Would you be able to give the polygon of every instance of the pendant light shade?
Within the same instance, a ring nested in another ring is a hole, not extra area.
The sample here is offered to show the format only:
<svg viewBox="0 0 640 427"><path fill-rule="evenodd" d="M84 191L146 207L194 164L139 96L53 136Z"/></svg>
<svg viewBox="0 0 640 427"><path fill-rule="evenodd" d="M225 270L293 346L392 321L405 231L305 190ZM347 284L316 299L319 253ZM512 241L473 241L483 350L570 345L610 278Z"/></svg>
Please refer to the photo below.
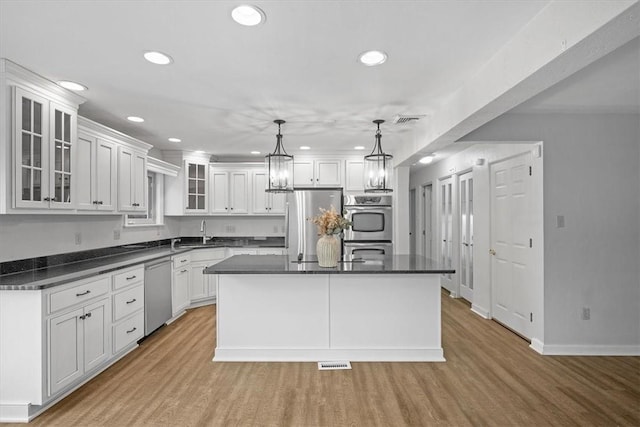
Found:
<svg viewBox="0 0 640 427"><path fill-rule="evenodd" d="M393 156L383 152L381 145L381 137L380 124L385 121L380 119L372 121L377 125L377 130L375 136L375 144L371 154L364 157L364 193L384 193L393 191L391 187L392 177L392 162Z"/></svg>
<svg viewBox="0 0 640 427"><path fill-rule="evenodd" d="M294 169L293 156L286 153L282 141L281 126L286 121L278 119L273 121L278 125L277 143L274 152L265 156L265 163L268 173L267 187L264 191L273 193L284 192L293 192L293 171Z"/></svg>

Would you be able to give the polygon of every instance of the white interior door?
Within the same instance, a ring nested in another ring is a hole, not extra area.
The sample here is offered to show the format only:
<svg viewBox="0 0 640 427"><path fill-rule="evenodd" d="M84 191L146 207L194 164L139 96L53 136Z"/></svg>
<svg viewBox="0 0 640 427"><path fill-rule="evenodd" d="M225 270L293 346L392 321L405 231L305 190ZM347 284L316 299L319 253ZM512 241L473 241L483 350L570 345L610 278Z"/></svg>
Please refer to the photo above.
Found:
<svg viewBox="0 0 640 427"><path fill-rule="evenodd" d="M440 224L440 259L441 263L444 268L453 268L453 201L452 197L453 193L453 179L450 177L439 181L440 189L439 194ZM441 285L452 293L452 297L455 292L452 274L448 273L441 276Z"/></svg>
<svg viewBox="0 0 640 427"><path fill-rule="evenodd" d="M532 193L531 178L531 152L517 157L496 163L490 166L491 182L491 243L492 317L523 336L530 339L530 328L532 317L531 303L534 283L532 279L535 275L532 270L534 261L532 246L533 227L530 218Z"/></svg>
<svg viewBox="0 0 640 427"><path fill-rule="evenodd" d="M422 197L423 195L422 237L423 253L425 257L432 258L433 231L432 226L432 196L433 192L431 184L423 186Z"/></svg>
<svg viewBox="0 0 640 427"><path fill-rule="evenodd" d="M416 239L416 192L415 188L410 190L409 205L409 228L410 250L410 254L417 254Z"/></svg>
<svg viewBox="0 0 640 427"><path fill-rule="evenodd" d="M459 203L460 211L460 260L459 265L460 293L461 297L473 303L473 179L471 171L459 176L459 189L460 199Z"/></svg>

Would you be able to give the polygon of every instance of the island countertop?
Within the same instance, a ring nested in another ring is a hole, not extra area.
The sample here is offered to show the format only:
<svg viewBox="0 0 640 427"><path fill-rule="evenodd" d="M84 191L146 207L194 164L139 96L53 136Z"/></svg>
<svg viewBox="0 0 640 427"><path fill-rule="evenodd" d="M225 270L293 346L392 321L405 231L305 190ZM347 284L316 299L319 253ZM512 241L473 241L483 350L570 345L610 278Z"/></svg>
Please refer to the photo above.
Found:
<svg viewBox="0 0 640 427"><path fill-rule="evenodd" d="M455 273L454 269L442 267L439 263L434 260L420 256L412 255L395 255L373 260L358 260L350 262L339 262L337 267L321 267L315 261L298 262L297 259L279 255L236 255L209 267L204 270L204 274L364 274L436 274Z"/></svg>

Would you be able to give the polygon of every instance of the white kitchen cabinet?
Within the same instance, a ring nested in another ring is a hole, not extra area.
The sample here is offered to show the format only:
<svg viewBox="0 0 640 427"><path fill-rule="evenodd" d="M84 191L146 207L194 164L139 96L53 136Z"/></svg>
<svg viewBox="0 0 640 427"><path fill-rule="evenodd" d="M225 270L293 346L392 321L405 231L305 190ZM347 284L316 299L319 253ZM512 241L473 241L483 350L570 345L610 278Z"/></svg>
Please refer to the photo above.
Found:
<svg viewBox="0 0 640 427"><path fill-rule="evenodd" d="M145 296L144 283L144 265L139 265L116 271L112 277L112 287L113 291L112 298L112 350L114 355L119 353L135 344L138 340L144 336L144 300Z"/></svg>
<svg viewBox="0 0 640 427"><path fill-rule="evenodd" d="M204 275L204 270L209 264L205 261L201 261L197 262L192 262L190 266L190 300L191 302L206 298L208 297L208 275Z"/></svg>
<svg viewBox="0 0 640 427"><path fill-rule="evenodd" d="M190 299L191 303L200 303L203 301L211 300L216 297L215 275L204 274L203 271L206 267L216 264L226 258L226 248L213 248L211 249L198 249L191 252L191 268Z"/></svg>
<svg viewBox="0 0 640 427"><path fill-rule="evenodd" d="M185 308L189 306L190 300L190 266L188 263L178 268L173 270L172 291L172 315L175 316L182 312Z"/></svg>
<svg viewBox="0 0 640 427"><path fill-rule="evenodd" d="M286 255L287 251L285 248L259 248L258 251L258 255Z"/></svg>
<svg viewBox="0 0 640 427"><path fill-rule="evenodd" d="M185 213L207 213L209 208L208 206L209 180L208 176L209 172L209 164L203 161L195 161L185 160L184 164L185 176L185 193L186 197L185 204Z"/></svg>
<svg viewBox="0 0 640 427"><path fill-rule="evenodd" d="M113 143L80 131L77 140L77 171L78 177L76 198L78 210L101 211L114 211L116 207L117 165L117 146Z"/></svg>
<svg viewBox="0 0 640 427"><path fill-rule="evenodd" d="M360 193L364 193L364 161L362 158L357 160L345 160L345 184L344 188L345 192Z"/></svg>
<svg viewBox="0 0 640 427"><path fill-rule="evenodd" d="M134 150L121 146L118 152L118 210L125 212L133 212L146 211L147 199L147 156L145 152Z"/></svg>
<svg viewBox="0 0 640 427"><path fill-rule="evenodd" d="M317 159L311 160L301 159L294 161L294 186L299 187L342 187L342 161L337 159Z"/></svg>
<svg viewBox="0 0 640 427"><path fill-rule="evenodd" d="M72 383L103 363L110 357L108 326L110 322L109 298L105 298L98 301L57 316L52 317L49 321L48 337L49 349L48 357L49 395L53 394Z"/></svg>
<svg viewBox="0 0 640 427"><path fill-rule="evenodd" d="M265 171L254 171L252 177L253 177L252 188L252 213L262 215L283 215L285 211L286 193L274 193L266 192L265 190L268 178L268 173Z"/></svg>
<svg viewBox="0 0 640 427"><path fill-rule="evenodd" d="M14 208L75 209L76 156L77 109L54 102L36 93L15 86L14 91L14 133L13 137L14 167Z"/></svg>
<svg viewBox="0 0 640 427"><path fill-rule="evenodd" d="M250 189L249 182L249 173L247 170L237 171L229 171L212 169L210 173L211 179L210 190L211 188L211 202L210 213L214 214L235 215L249 213L249 193Z"/></svg>

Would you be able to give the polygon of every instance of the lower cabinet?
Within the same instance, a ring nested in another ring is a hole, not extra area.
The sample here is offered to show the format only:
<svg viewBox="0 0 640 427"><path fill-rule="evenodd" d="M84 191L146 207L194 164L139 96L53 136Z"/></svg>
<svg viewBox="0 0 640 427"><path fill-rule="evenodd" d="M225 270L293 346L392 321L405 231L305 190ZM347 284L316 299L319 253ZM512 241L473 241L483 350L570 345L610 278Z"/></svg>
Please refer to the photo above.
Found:
<svg viewBox="0 0 640 427"><path fill-rule="evenodd" d="M194 250L191 255L190 299L191 303L197 303L212 300L216 297L215 275L204 274L204 269L221 261L226 258L226 249L222 248L214 248L210 249L202 249Z"/></svg>
<svg viewBox="0 0 640 427"><path fill-rule="evenodd" d="M172 315L175 316L189 306L190 302L190 264L182 265L179 269L174 269L173 273L172 288Z"/></svg>
<svg viewBox="0 0 640 427"><path fill-rule="evenodd" d="M49 320L48 337L48 351L49 395L53 394L67 386L107 360L111 355L109 344L110 307L109 298L104 298L98 301L76 309L70 312L53 317Z"/></svg>
<svg viewBox="0 0 640 427"><path fill-rule="evenodd" d="M144 336L144 266L141 265L123 270L113 276L113 285L114 292L112 296L112 340L113 354L117 354L131 346Z"/></svg>

